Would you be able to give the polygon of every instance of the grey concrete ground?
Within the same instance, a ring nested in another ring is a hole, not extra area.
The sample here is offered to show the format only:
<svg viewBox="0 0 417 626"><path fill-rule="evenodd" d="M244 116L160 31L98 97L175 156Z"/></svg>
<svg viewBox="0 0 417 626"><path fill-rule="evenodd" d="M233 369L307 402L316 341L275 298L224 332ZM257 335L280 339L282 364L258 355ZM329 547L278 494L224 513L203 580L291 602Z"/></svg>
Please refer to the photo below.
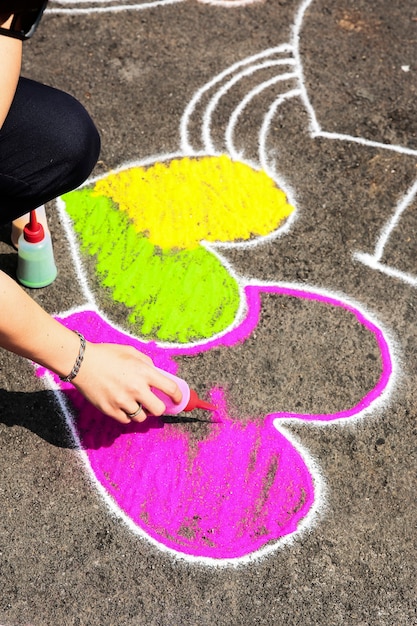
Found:
<svg viewBox="0 0 417 626"><path fill-rule="evenodd" d="M300 216L286 235L251 248L230 250L224 253L240 274L258 280L285 281L345 295L376 317L393 339L398 376L390 398L361 421L319 428L296 424L289 428L317 462L326 485L326 500L308 531L270 554L238 566L211 566L178 558L142 539L109 510L88 477L53 395L35 378L30 365L13 356L1 353L0 394L0 623L4 626L99 626L324 625L417 625L416 606L417 333L416 328L416 202L412 197L385 248L382 261L404 273L393 277L359 261L353 254L358 251L373 254L383 228L417 177L417 8L413 0L313 0L300 18L301 0L268 0L244 6L217 6L191 1L122 12L47 13L35 38L25 46L24 74L69 91L85 104L101 131L103 148L96 175L127 162L180 150L179 126L186 105L198 89L223 70L254 53L292 41L294 24L300 19L299 46L305 89L321 129L344 137L312 136L311 115L301 97L288 100L275 114L268 143L279 173L293 190ZM275 366L279 369L278 410L334 412L361 397L375 382L369 368L374 350L351 325L327 319L322 307L309 307L299 302L281 310L271 301L259 329L261 339L227 360L215 354L184 364L184 372L201 384L218 376L220 366L231 381L237 370L248 377L250 393L242 393L241 406L248 415L254 396L262 407L268 395L263 389ZM49 209L59 275L53 285L32 295L51 312L64 311L83 302L64 231L52 204ZM261 123L274 97L264 91L235 131L246 157L256 159ZM261 79L250 76L240 92L221 100L213 118L214 133L219 143L233 107ZM1 267L13 274L17 258L4 231L0 251ZM329 364L343 354L341 370L324 372L313 351L319 342ZM296 363L279 347L284 339L298 355Z"/></svg>

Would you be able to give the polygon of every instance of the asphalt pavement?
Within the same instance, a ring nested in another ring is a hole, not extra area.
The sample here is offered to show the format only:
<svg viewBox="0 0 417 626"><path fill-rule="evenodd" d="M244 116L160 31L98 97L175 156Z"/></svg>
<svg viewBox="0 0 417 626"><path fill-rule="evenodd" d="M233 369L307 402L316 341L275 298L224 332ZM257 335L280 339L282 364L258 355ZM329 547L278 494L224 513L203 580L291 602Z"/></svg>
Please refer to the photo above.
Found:
<svg viewBox="0 0 417 626"><path fill-rule="evenodd" d="M12 354L0 353L0 625L5 626L317 626L413 626L416 617L417 265L416 215L417 205L417 8L413 0L263 0L174 1L52 0L33 39L25 44L22 74L69 92L85 104L103 138L100 160L86 185L47 206L59 276L50 287L27 291L50 312L94 341L124 341L150 354L157 365L184 378L217 409L148 420L144 427L120 427L87 405L69 385L61 389L51 376ZM5 227L0 234L0 268L15 277L17 256Z"/></svg>

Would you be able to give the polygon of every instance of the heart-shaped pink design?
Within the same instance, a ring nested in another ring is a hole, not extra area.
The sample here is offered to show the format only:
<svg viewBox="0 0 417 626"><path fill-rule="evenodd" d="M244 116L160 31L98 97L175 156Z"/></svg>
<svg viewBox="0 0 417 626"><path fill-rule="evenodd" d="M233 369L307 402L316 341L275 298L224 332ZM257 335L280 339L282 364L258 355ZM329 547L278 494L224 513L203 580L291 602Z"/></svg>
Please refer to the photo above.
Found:
<svg viewBox="0 0 417 626"><path fill-rule="evenodd" d="M150 355L158 367L176 374L178 367L175 356L196 354L219 346L232 346L248 337L257 326L261 306L260 295L265 292L314 300L350 311L375 337L381 353L382 371L377 384L352 408L332 414L269 413L263 424L254 419L240 423L229 418L223 389L212 387L211 398L218 408L204 440L195 441L175 424L151 417L142 424L121 425L98 412L70 385L59 383L76 410L77 417L69 416L95 477L111 498L112 502L132 520L137 528L160 544L176 552L207 559L238 559L261 550L296 531L311 510L315 497L314 481L307 463L291 441L275 428L273 421L277 419L297 419L313 421L329 421L356 416L371 406L387 388L392 372L392 365L388 344L381 330L354 307L336 299L312 292L275 286L262 287L248 286L245 290L248 314L239 326L226 334L202 345L185 348L162 348L153 343L144 343L115 329L92 310L73 313L61 320L66 326L82 331L89 340L129 344ZM38 369L39 376L46 372L42 367Z"/></svg>

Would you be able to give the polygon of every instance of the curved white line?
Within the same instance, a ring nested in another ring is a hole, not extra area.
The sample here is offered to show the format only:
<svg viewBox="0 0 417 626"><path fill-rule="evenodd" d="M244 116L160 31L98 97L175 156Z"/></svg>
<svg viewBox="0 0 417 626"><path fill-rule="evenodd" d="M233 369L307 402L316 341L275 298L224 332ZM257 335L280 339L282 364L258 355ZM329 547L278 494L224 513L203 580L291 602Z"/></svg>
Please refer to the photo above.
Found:
<svg viewBox="0 0 417 626"><path fill-rule="evenodd" d="M146 2L142 4L122 5L103 7L77 8L53 8L47 9L46 13L55 15L59 14L82 15L96 13L103 13L108 12L119 13L125 11L136 10L143 10L159 6L170 5L186 1L184 0L155 0L150 2Z"/></svg>
<svg viewBox="0 0 417 626"><path fill-rule="evenodd" d="M385 246L392 232L397 225L401 216L404 211L413 201L417 193L417 178L403 199L398 204L395 212L391 219L387 222L382 231L375 249L375 260L380 261Z"/></svg>
<svg viewBox="0 0 417 626"><path fill-rule="evenodd" d="M313 137L321 137L325 138L352 142L372 147L385 149L404 154L417 156L417 149L413 149L394 144L387 144L345 134L324 131L317 118L316 114L306 90L303 67L299 48L300 34L306 11L314 0L306 0L301 4L294 23L292 40L293 52L296 64L296 68L299 76L301 95L302 100L308 114L310 125L310 131Z"/></svg>
<svg viewBox="0 0 417 626"><path fill-rule="evenodd" d="M235 109L231 116L225 132L226 148L232 157L237 160L241 155L236 151L233 138L234 130L239 118L243 111L253 98L260 94L263 91L275 84L291 78L297 77L296 73L284 74L276 76L258 85L249 92L246 95Z"/></svg>
<svg viewBox="0 0 417 626"><path fill-rule="evenodd" d="M93 293L89 287L86 273L84 269L79 251L79 246L76 237L72 221L65 209L65 203L61 196L56 199L59 216L67 237L71 255L74 263L75 269L84 297L89 305L96 309L98 308Z"/></svg>
<svg viewBox="0 0 417 626"><path fill-rule="evenodd" d="M300 33L305 14L313 0L305 0L301 5L296 16L293 27L292 40L293 52L296 63L296 67L299 75L299 80L302 99L310 121L310 131L313 133L319 133L321 129L320 128L313 108L307 94L304 77L303 69L299 47Z"/></svg>
<svg viewBox="0 0 417 626"><path fill-rule="evenodd" d="M168 547L154 539L132 521L130 517L123 512L99 481L90 464L87 453L82 447L80 439L75 426L73 412L67 403L63 393L48 373L44 378L45 384L53 391L63 413L69 430L78 449L79 454L91 483L97 490L111 513L123 521L132 532L166 554L178 560L214 567L238 566L258 561L267 555L275 553L284 547L292 544L311 528L319 515L323 515L326 505L327 487L323 477L322 469L310 452L299 440L295 434L286 429L286 424L291 425L292 420L275 419L273 423L276 430L282 433L300 454L309 471L314 482L314 489L315 495L313 504L306 516L298 525L296 530L289 535L282 537L258 550L243 557L218 559L188 555ZM244 282L248 285L253 284L259 286L277 285L282 287L299 288L303 291L335 297L345 303L350 304L363 313L383 333L388 344L392 359L393 371L388 385L380 397L369 407L353 418L349 418L349 422L370 413L374 413L376 409L385 406L391 395L397 382L399 371L397 359L397 344L374 316L367 311L366 307L358 304L344 295L308 285L297 283L284 283L265 281L257 281L253 279ZM318 426L334 428L335 424L311 422L307 423L301 422L304 427L310 428ZM95 309L98 313L102 314L99 310Z"/></svg>
<svg viewBox="0 0 417 626"><path fill-rule="evenodd" d="M203 117L203 139L204 149L210 153L216 150L211 138L211 118L221 98L237 83L242 79L253 74L257 71L271 67L283 65L292 65L295 60L286 58L288 59L283 59L268 61L253 65L235 75L222 86L211 99L207 107ZM283 80L287 78L293 78L297 75L293 73L287 73L282 75L284 77Z"/></svg>
<svg viewBox="0 0 417 626"><path fill-rule="evenodd" d="M180 128L180 141L181 149L186 155L194 154L194 151L189 141L189 137L188 128L191 117L198 103L206 92L219 83L225 78L235 72L240 68L253 63L261 59L277 54L288 53L292 53L292 47L288 44L281 44L283 45L268 49L239 61L225 69L200 88L194 95L188 104L181 119Z"/></svg>
<svg viewBox="0 0 417 626"><path fill-rule="evenodd" d="M417 287L417 277L380 262L386 245L393 231L398 224L401 216L405 210L409 207L416 197L417 193L417 178L403 198L399 202L395 211L391 218L386 222L381 231L380 237L378 238L373 255L367 253L355 252L352 257L375 270L385 273L385 274L403 281L413 287Z"/></svg>
<svg viewBox="0 0 417 626"><path fill-rule="evenodd" d="M266 145L266 139L273 118L276 112L277 108L287 100L301 95L301 90L297 88L280 95L270 107L264 118L259 134L259 159L261 168L265 170L272 178L276 177L275 167L268 163Z"/></svg>
<svg viewBox="0 0 417 626"><path fill-rule="evenodd" d="M67 5L90 4L99 5L102 4L108 4L112 2L114 2L114 0L55 0L50 3L51 7L58 5ZM121 6L129 6L125 4L124 4Z"/></svg>
<svg viewBox="0 0 417 626"><path fill-rule="evenodd" d="M282 288L295 289L300 288L301 291L320 295L338 300L344 304L350 306L358 311L372 323L383 335L388 346L389 353L391 357L391 363L392 369L390 377L385 388L380 395L373 400L370 405L360 410L353 416L338 420L337 424L348 424L361 420L366 416L375 413L376 410L384 410L388 405L397 386L402 375L401 362L401 347L397 340L391 332L368 307L342 292L312 285L288 282L274 281L267 281L257 280L252 278L246 281L246 285L266 286L264 287L277 285ZM326 424L331 427L332 425L327 422L320 422L313 420L303 424L308 427L324 426ZM296 423L293 418L284 418L279 420L281 424L287 424Z"/></svg>
<svg viewBox="0 0 417 626"><path fill-rule="evenodd" d="M257 4L262 3L266 0L198 0L200 3L209 5L216 6L231 8L246 6L252 4Z"/></svg>

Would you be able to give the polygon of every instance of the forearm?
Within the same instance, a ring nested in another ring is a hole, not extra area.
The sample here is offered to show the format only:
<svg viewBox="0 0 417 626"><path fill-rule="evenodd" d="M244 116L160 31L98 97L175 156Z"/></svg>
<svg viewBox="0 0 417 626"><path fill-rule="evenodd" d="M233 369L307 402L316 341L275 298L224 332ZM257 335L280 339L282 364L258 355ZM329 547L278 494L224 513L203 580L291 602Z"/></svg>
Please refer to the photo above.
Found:
<svg viewBox="0 0 417 626"><path fill-rule="evenodd" d="M113 344L98 344L88 342L79 372L72 382L89 401L101 411L124 423L129 421L127 414L135 412L140 403L153 415L161 415L166 406L152 391L152 387L160 389L178 403L181 399L181 391L173 380L165 376L153 366L151 359L132 347ZM67 376L71 372L80 349L80 341L79 336L59 323L30 298L10 277L0 271L0 347L32 360L61 376ZM135 420L142 421L147 415L142 410Z"/></svg>
<svg viewBox="0 0 417 626"><path fill-rule="evenodd" d="M6 36L0 36L0 57L1 61L0 68L0 128L1 128L7 115L14 96L20 73L22 52L22 41ZM0 26L4 28L9 28L13 16L4 16L0 15Z"/></svg>
<svg viewBox="0 0 417 626"><path fill-rule="evenodd" d="M0 271L0 346L8 350L32 360L46 367L61 376L65 376L72 370L79 348L79 339L77 335L66 328L54 319L33 300L12 279Z"/></svg>

